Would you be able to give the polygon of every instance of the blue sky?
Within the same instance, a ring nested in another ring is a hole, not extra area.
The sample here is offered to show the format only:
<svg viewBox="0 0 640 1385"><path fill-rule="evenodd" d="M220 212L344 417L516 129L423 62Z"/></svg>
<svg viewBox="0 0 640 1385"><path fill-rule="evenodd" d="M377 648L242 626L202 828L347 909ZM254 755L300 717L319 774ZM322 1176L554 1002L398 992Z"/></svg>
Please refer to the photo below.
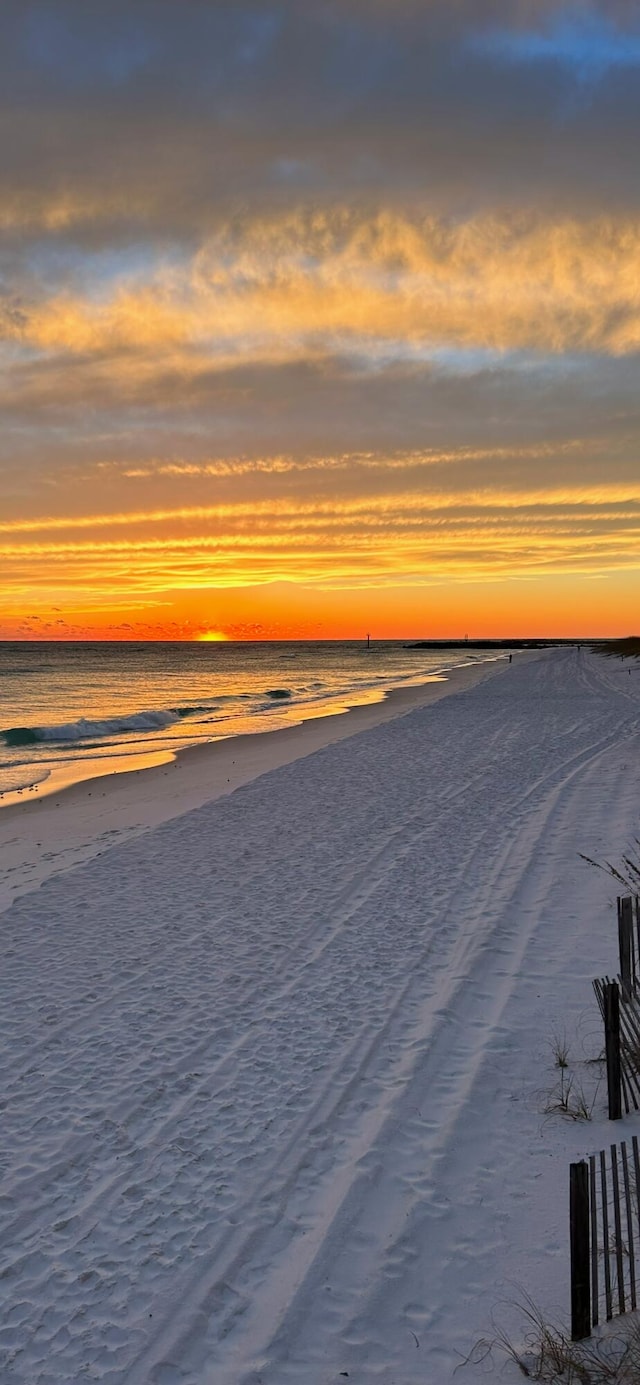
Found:
<svg viewBox="0 0 640 1385"><path fill-rule="evenodd" d="M517 65L555 62L564 66L579 79L599 80L612 69L640 67L640 23L631 28L617 26L601 11L584 6L549 12L544 23L534 29L526 27L516 30L505 28L490 28L471 40L471 45L481 51Z"/></svg>

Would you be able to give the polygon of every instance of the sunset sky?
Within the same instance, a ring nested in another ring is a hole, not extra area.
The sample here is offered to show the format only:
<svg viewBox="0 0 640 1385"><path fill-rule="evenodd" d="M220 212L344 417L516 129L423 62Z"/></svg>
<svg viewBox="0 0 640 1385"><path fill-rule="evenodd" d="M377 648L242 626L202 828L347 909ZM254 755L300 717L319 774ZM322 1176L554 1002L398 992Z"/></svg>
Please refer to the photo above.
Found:
<svg viewBox="0 0 640 1385"><path fill-rule="evenodd" d="M640 216L640 11L636 0L253 0L2 0L0 11L0 476L0 637L191 638L208 633L238 638L629 634L640 630Z"/></svg>

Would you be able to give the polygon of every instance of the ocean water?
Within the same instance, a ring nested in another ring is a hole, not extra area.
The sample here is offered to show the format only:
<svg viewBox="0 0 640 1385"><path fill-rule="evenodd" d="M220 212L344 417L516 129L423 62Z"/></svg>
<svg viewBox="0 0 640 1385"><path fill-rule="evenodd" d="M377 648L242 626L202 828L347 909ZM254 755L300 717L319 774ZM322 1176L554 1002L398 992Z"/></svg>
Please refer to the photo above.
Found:
<svg viewBox="0 0 640 1385"><path fill-rule="evenodd" d="M446 670L483 658L495 658L495 651L434 651L411 649L398 642L372 642L370 648L363 642L140 643L88 643L0 642L0 800L4 805L22 796L114 771L124 771L166 761L182 748L235 735L272 730L383 698L388 690L446 675Z"/></svg>

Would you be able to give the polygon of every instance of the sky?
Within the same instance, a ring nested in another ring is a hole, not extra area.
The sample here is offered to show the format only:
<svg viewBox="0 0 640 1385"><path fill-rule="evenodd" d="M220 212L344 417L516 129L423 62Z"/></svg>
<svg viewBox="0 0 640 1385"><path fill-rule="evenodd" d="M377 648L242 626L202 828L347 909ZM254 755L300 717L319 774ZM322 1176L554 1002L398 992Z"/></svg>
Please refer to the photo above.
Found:
<svg viewBox="0 0 640 1385"><path fill-rule="evenodd" d="M4 0L0 9L0 617L1 638L232 639L627 635L637 631L640 590L640 177L640 7L632 0L184 0Z"/></svg>

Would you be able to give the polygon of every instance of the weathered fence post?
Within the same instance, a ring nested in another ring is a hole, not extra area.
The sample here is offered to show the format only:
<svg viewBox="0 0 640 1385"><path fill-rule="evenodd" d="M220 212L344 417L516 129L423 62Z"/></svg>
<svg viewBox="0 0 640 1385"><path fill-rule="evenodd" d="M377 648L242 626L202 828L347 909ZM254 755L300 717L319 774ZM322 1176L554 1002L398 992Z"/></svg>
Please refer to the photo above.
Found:
<svg viewBox="0 0 640 1385"><path fill-rule="evenodd" d="M597 1190L597 1178L596 1159L595 1155L589 1157L589 1189L590 1211L591 1293L591 1326L599 1326L599 1272L598 1239Z"/></svg>
<svg viewBox="0 0 640 1385"><path fill-rule="evenodd" d="M635 960L633 946L633 900L631 896L617 898L620 971L624 1000L630 999L632 988L635 982Z"/></svg>
<svg viewBox="0 0 640 1385"><path fill-rule="evenodd" d="M622 1224L620 1202L620 1192L616 1144L612 1144L610 1148L613 1197L614 1226L617 1288L618 1292L618 1311L621 1316L626 1310L624 1271L624 1251L622 1235Z"/></svg>
<svg viewBox="0 0 640 1385"><path fill-rule="evenodd" d="M570 1164L570 1245L571 1267L571 1337L574 1342L590 1336L591 1332L590 1240L589 1172L587 1160Z"/></svg>
<svg viewBox="0 0 640 1385"><path fill-rule="evenodd" d="M608 1088L608 1119L615 1120L622 1118L621 1066L620 1043L620 1011L619 988L616 982L608 982L603 986L607 1082Z"/></svg>
<svg viewBox="0 0 640 1385"><path fill-rule="evenodd" d="M626 1143L622 1141L620 1148L621 1154L626 1217L626 1238L629 1278L629 1288L632 1311L636 1309L637 1303L636 1271L634 1237L632 1188L629 1166L629 1160Z"/></svg>
<svg viewBox="0 0 640 1385"><path fill-rule="evenodd" d="M640 968L640 897L636 894L632 899L632 911L635 923L634 940L634 957L635 961L634 968L634 976L637 982L638 972Z"/></svg>

